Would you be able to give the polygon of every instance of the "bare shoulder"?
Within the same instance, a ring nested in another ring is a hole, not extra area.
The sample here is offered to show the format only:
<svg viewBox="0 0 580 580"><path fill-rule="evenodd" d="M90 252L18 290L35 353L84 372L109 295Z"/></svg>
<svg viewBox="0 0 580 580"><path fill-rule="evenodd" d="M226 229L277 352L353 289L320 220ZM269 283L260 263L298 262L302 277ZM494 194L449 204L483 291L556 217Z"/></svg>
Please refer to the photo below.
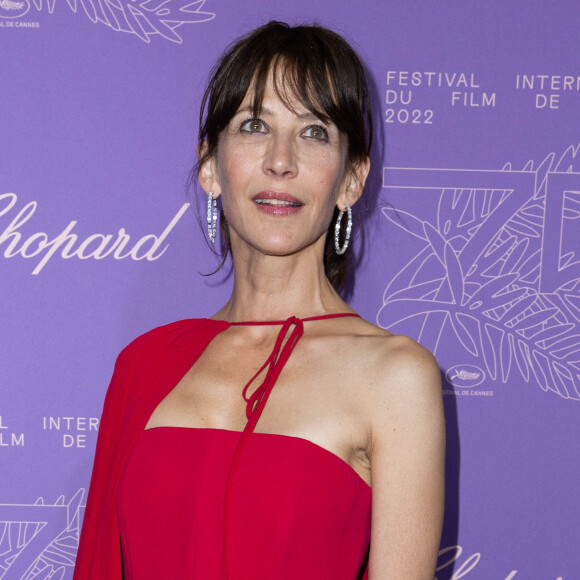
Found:
<svg viewBox="0 0 580 580"><path fill-rule="evenodd" d="M353 347L359 361L360 376L363 384L362 393L367 403L370 415L396 410L400 417L401 407L416 414L423 406L426 411L440 405L442 400L441 379L441 372L433 354L414 340L404 335L395 335L370 323L361 321L357 340L358 346Z"/></svg>
<svg viewBox="0 0 580 580"><path fill-rule="evenodd" d="M411 391L416 395L421 392L437 391L441 395L441 378L439 366L432 353L414 340L404 335L392 335L385 338L383 347L384 363L381 369L377 369L378 376L382 379L381 384L383 389L403 394L407 391Z"/></svg>
<svg viewBox="0 0 580 580"><path fill-rule="evenodd" d="M426 382L440 388L440 370L434 355L427 349L408 336L393 334L366 321L362 321L356 333L359 345L353 349L357 352L364 351L362 356L369 374L375 376L377 380L373 382L377 389L383 389L395 388L395 383L401 387L411 387L415 381L418 388Z"/></svg>

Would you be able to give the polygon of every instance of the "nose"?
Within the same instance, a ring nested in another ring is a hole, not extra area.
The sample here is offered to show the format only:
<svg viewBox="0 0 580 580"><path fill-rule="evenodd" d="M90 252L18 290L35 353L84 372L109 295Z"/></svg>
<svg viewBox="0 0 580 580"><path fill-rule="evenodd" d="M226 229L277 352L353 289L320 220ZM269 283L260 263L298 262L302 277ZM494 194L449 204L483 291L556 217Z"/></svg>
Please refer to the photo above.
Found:
<svg viewBox="0 0 580 580"><path fill-rule="evenodd" d="M273 135L269 142L264 159L263 166L264 172L271 176L292 177L297 174L297 162L293 142L290 136L278 134L279 135Z"/></svg>

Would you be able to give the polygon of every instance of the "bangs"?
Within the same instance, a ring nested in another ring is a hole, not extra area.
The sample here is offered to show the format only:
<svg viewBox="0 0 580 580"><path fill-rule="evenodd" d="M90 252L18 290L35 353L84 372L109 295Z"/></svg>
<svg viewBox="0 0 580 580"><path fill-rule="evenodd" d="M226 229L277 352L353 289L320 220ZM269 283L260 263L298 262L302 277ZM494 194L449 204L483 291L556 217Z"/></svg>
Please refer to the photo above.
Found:
<svg viewBox="0 0 580 580"><path fill-rule="evenodd" d="M296 102L325 123L336 122L338 107L335 100L336 88L330 83L333 77L328 68L313 60L302 58L292 58L288 55L276 54L269 59L264 59L255 73L248 89L253 92L251 105L254 116L260 116L267 83L271 79L275 93L287 109L295 113L300 113L296 109Z"/></svg>

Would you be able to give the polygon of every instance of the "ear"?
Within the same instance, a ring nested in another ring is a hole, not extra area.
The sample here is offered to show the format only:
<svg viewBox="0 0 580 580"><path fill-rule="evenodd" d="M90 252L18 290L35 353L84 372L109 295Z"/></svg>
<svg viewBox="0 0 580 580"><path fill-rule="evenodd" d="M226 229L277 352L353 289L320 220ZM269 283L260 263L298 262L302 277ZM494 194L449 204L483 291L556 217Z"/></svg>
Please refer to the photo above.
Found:
<svg viewBox="0 0 580 580"><path fill-rule="evenodd" d="M341 190L337 200L337 205L340 210L344 210L344 206L347 204L352 207L362 195L364 188L370 169L370 159L366 156L365 159L359 162L351 168L345 176Z"/></svg>
<svg viewBox="0 0 580 580"><path fill-rule="evenodd" d="M205 161L198 169L198 180L203 190L207 193L213 191L215 200L221 195L221 183L219 178L219 174L217 166L217 161L215 155ZM198 148L198 160L202 157L207 147L207 143L204 141Z"/></svg>

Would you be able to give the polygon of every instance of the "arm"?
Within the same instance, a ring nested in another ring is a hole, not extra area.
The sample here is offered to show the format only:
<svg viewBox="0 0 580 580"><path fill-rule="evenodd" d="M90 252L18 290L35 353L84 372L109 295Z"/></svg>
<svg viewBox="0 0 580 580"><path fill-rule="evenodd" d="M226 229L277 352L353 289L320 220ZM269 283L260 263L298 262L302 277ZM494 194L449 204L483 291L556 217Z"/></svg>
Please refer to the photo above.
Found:
<svg viewBox="0 0 580 580"><path fill-rule="evenodd" d="M371 407L372 435L371 463L372 477L372 517L369 580L433 580L442 529L444 494L444 461L445 433L440 372L434 357L424 348L406 337L392 337L383 367L372 387Z"/></svg>

